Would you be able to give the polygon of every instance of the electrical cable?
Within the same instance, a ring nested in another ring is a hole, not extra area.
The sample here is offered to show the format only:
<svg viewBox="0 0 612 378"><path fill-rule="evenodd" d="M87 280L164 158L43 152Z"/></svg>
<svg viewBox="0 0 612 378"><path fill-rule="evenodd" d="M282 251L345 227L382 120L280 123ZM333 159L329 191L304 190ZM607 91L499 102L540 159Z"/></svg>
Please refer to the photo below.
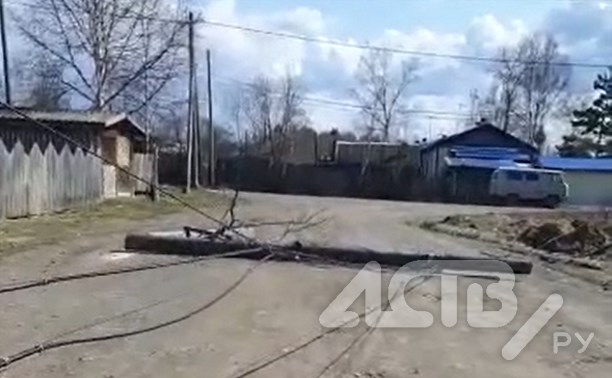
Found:
<svg viewBox="0 0 612 378"><path fill-rule="evenodd" d="M397 113L409 115L421 115L429 117L444 116L453 116L465 118L469 118L471 114L463 112L464 113L448 111L423 109L407 109L403 110L399 109ZM348 109L360 110L369 109L366 106L354 103L307 96L302 96L303 101L323 105L328 105ZM249 83L231 78L217 77L216 79L218 84L225 85L238 85L250 90L255 90L252 83ZM281 92L275 92L274 95L282 96Z"/></svg>
<svg viewBox="0 0 612 378"><path fill-rule="evenodd" d="M371 44L345 42L338 40L310 36L278 31L267 30L205 19L202 24L218 27L282 38L299 40L307 42L323 44L359 49L363 50L378 51L408 55L435 58L442 58L474 62L481 62L500 63L509 62L526 64L531 65L545 65L584 68L608 68L608 64L582 62L546 61L533 60L529 61L514 59L507 59L469 55L459 54L451 54L410 50L399 48L369 45Z"/></svg>
<svg viewBox="0 0 612 378"><path fill-rule="evenodd" d="M304 349L327 336L341 330L345 326L356 320L356 319L350 319L334 327L325 330L305 341L297 345L283 348L283 352L273 357L261 359L253 366L231 378L245 378L254 374ZM375 307L362 313L357 316L357 319L361 319L372 313L390 305L391 300L387 299L385 303ZM434 275L420 275L420 277L425 278L415 285L407 286L402 292L404 295L417 288Z"/></svg>
<svg viewBox="0 0 612 378"><path fill-rule="evenodd" d="M431 274L424 276L419 276L419 282L414 284L410 287L401 291L399 290L395 292L392 298L386 302L381 312L375 321L374 325L369 327L357 336L335 357L320 371L316 378L320 378L327 372L333 368L338 362L343 357L353 348L359 343L368 338L374 331L377 327L385 313L391 306L392 302L402 294L404 295L421 285L431 278ZM429 269L430 274L433 270L434 269Z"/></svg>
<svg viewBox="0 0 612 378"><path fill-rule="evenodd" d="M186 260L183 260L161 263L150 264L132 267L126 267L102 271L95 271L57 276L13 284L5 287L0 287L0 294L18 291L36 287L45 286L57 283L89 278L108 276L150 270L196 263L202 261L219 258L223 258L261 252L264 249L261 247L241 250L203 256Z"/></svg>
<svg viewBox="0 0 612 378"><path fill-rule="evenodd" d="M75 146L83 150L85 153L90 154L105 163L113 166L130 177L140 182L150 186L157 190L162 194L168 197L187 208L195 212L209 220L214 222L218 225L223 225L223 222L187 202L179 197L148 180L141 177L127 169L121 166L109 159L97 153L86 146L84 144L46 124L33 118L24 112L9 104L1 100L0 101L0 106L9 110L25 120L29 121Z"/></svg>
<svg viewBox="0 0 612 378"><path fill-rule="evenodd" d="M213 306L234 291L251 274L259 267L273 257L276 253L271 253L248 268L238 279L210 301L199 307L181 316L150 326L142 328L99 336L69 339L70 340L53 341L40 344L23 350L7 357L0 357L0 369L3 369L19 361L42 352L68 346L86 344L105 341L138 335L150 332L176 324L184 321L195 316Z"/></svg>
<svg viewBox="0 0 612 378"><path fill-rule="evenodd" d="M406 49L372 45L365 43L356 43L346 42L336 39L332 39L303 35L280 31L275 31L212 20L208 20L199 18L194 21L195 23L259 34L282 38L298 40L314 43L332 45L365 50L382 51L407 55L449 59L476 62L486 62L497 63L510 62L537 65L565 66L581 68L592 68L605 69L609 67L609 64L582 62L573 62L555 61L551 62L535 60L529 61L514 59L507 60L502 58L488 57L464 54L452 54L410 50ZM156 21L168 23L188 23L187 20L167 18L162 17L138 15L134 16L124 15L116 15L117 18ZM34 9L40 9L40 5L10 0L6 4L26 7ZM568 0L571 1L590 1L588 0Z"/></svg>
<svg viewBox="0 0 612 378"><path fill-rule="evenodd" d="M216 224L222 228L226 226L223 221L213 216L194 206L160 186L147 179L143 178L109 159L93 151L87 146L62 132L42 122L35 119L24 112L5 102L0 100L0 106L9 110L25 120L32 122L32 123L57 136L76 147L81 149L86 153L90 154L107 164L111 165L120 171L132 178L153 188L162 194L173 200L179 204L193 211ZM257 240L248 236L236 229L232 229L232 232L248 241L259 244Z"/></svg>

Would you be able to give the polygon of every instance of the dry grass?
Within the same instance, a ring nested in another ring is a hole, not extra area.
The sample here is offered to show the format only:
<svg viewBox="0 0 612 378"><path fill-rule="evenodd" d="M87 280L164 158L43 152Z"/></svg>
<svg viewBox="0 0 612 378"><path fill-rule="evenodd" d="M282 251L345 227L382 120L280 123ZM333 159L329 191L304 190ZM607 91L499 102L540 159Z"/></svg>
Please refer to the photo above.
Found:
<svg viewBox="0 0 612 378"><path fill-rule="evenodd" d="M159 202L152 202L147 197L125 198L108 200L96 205L72 209L61 213L38 216L34 217L0 221L0 254L20 251L42 245L49 245L81 236L94 235L121 229L130 222L141 220L148 220L186 210L183 206L168 198L162 196ZM226 200L219 194L203 191L192 191L189 195L182 194L179 190L171 189L173 193L189 203L199 208L209 208L222 205Z"/></svg>

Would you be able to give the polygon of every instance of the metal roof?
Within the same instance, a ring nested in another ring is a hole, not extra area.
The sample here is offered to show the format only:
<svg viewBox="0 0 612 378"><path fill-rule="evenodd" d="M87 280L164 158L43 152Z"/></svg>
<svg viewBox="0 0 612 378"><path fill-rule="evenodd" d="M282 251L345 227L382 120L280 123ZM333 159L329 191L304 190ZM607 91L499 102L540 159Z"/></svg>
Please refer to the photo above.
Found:
<svg viewBox="0 0 612 378"><path fill-rule="evenodd" d="M539 161L541 166L544 168L568 171L582 171L605 172L612 172L612 160L604 158L575 158L553 157L540 157Z"/></svg>
<svg viewBox="0 0 612 378"><path fill-rule="evenodd" d="M440 145L451 144L458 141L460 139L470 135L471 134L480 131L485 130L502 135L505 138L512 141L517 145L520 146L527 151L530 151L537 154L537 149L529 144L500 129L489 123L482 123L477 126L456 134L433 141L422 147L422 151L424 152L429 150Z"/></svg>
<svg viewBox="0 0 612 378"><path fill-rule="evenodd" d="M144 135L143 129L132 119L127 114L121 113L99 112L77 111L39 111L33 110L19 109L28 116L38 121L47 122L60 122L69 123L92 124L100 124L106 127L111 127L122 121L126 120L138 131ZM24 118L20 115L7 109L0 109L0 119L23 120Z"/></svg>
<svg viewBox="0 0 612 378"><path fill-rule="evenodd" d="M490 169L494 170L503 167L524 167L525 164L518 163L512 160L496 159L463 158L451 157L446 157L445 159L447 166L452 167L478 168L485 169Z"/></svg>
<svg viewBox="0 0 612 378"><path fill-rule="evenodd" d="M473 158L480 159L499 160L522 161L530 161L530 157L528 154L522 153L520 149L516 148L502 147L483 147L461 146L457 146L449 151L450 156L461 158Z"/></svg>
<svg viewBox="0 0 612 378"><path fill-rule="evenodd" d="M525 165L518 165L520 166L512 167L508 166L500 167L499 170L503 171L507 170L518 171L534 171L546 173L552 173L557 174L563 172L559 170L549 169L547 169L536 167Z"/></svg>

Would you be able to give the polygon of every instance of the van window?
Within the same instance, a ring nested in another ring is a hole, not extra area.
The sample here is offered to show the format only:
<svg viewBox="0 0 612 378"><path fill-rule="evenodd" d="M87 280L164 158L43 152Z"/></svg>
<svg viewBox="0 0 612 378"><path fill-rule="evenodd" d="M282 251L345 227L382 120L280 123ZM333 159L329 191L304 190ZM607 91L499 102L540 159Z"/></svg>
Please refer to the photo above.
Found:
<svg viewBox="0 0 612 378"><path fill-rule="evenodd" d="M506 171L506 176L508 180L517 181L521 181L522 179L522 173L517 171Z"/></svg>
<svg viewBox="0 0 612 378"><path fill-rule="evenodd" d="M531 172L526 172L525 177L527 181L537 181L539 180L539 176L537 173Z"/></svg>

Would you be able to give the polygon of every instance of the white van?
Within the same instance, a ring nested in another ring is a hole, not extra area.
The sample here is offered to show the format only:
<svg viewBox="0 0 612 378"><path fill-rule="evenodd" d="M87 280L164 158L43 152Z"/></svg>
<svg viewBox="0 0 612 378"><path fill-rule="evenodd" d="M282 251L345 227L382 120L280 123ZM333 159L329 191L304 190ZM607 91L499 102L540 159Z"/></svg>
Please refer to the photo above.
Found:
<svg viewBox="0 0 612 378"><path fill-rule="evenodd" d="M522 202L535 202L551 207L556 207L567 198L569 190L568 186L564 179L563 173L559 171L533 168L507 167L496 169L492 174L489 189L489 193L492 197L509 205L516 205Z"/></svg>

